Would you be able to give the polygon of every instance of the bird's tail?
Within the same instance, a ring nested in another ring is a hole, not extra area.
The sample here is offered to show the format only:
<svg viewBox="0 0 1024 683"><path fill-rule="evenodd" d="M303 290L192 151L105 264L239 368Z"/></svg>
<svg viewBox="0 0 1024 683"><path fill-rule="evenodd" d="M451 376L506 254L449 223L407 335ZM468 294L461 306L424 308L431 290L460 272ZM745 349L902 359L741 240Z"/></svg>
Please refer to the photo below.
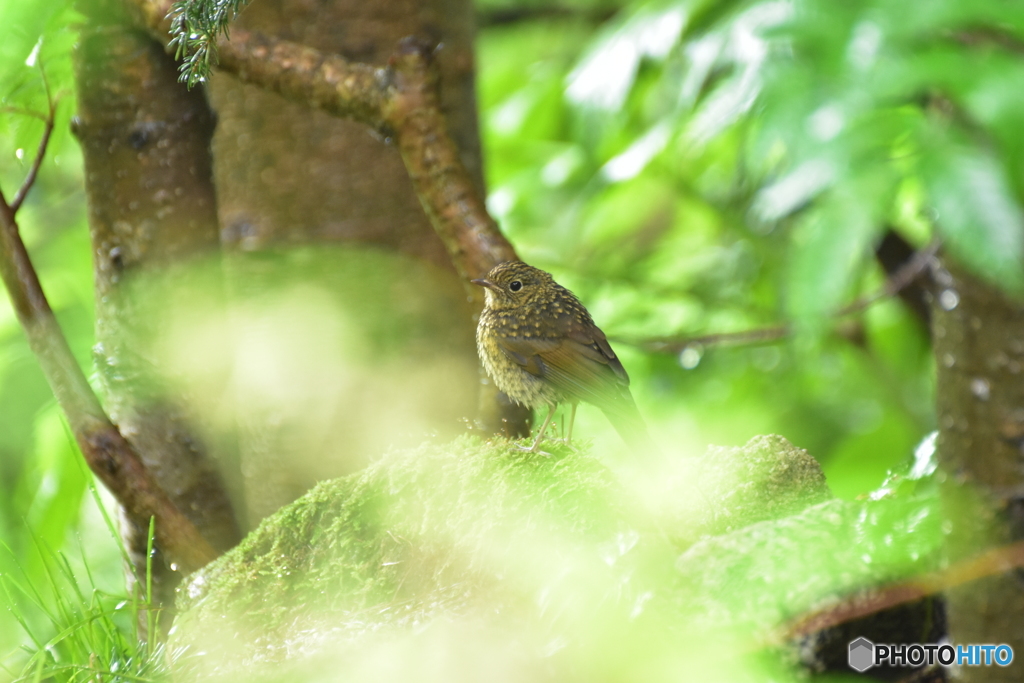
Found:
<svg viewBox="0 0 1024 683"><path fill-rule="evenodd" d="M653 456L659 454L660 450L650 435L647 425L636 406L631 396L627 395L621 400L616 402L613 406L603 407L603 411L613 426L626 443L636 452Z"/></svg>

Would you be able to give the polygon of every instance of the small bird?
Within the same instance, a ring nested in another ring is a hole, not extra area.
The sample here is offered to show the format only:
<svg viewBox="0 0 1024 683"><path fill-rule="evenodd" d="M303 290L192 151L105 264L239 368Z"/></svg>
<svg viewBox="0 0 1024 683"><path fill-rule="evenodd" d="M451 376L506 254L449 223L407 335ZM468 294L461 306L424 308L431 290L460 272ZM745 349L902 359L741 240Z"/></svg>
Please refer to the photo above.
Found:
<svg viewBox="0 0 1024 683"><path fill-rule="evenodd" d="M577 402L584 401L598 406L627 443L638 449L651 450L656 449L630 392L628 375L602 332L594 323L589 313L575 295L555 282L550 274L520 261L507 261L496 266L483 278L470 281L485 288L485 305L477 329L477 347L483 366L498 388L516 403L532 408L548 405L549 412L529 451L535 453L559 403L572 405L566 442L570 441Z"/></svg>

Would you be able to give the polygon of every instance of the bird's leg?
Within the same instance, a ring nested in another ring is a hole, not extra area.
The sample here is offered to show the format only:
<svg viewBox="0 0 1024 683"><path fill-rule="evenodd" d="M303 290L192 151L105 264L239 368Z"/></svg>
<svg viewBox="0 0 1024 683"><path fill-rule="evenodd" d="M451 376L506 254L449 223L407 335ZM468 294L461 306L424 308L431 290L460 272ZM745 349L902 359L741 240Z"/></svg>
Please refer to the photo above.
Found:
<svg viewBox="0 0 1024 683"><path fill-rule="evenodd" d="M568 424L567 436L565 442L567 446L571 446L571 441L574 422L576 410L578 404L574 401L571 405L571 410L569 419Z"/></svg>
<svg viewBox="0 0 1024 683"><path fill-rule="evenodd" d="M540 453L544 455L550 455L542 451L538 451L538 446L551 422L558 404L551 404L549 412L534 441L530 448L521 449L530 452Z"/></svg>

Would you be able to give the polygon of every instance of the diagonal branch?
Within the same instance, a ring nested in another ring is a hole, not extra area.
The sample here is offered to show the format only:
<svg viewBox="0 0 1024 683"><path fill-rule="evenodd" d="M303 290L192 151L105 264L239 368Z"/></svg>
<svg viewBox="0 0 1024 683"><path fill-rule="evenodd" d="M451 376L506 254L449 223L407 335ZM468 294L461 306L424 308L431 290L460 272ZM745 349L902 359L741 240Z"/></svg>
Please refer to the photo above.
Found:
<svg viewBox="0 0 1024 683"><path fill-rule="evenodd" d="M39 360L47 380L68 420L77 443L91 468L135 520L156 517L156 540L170 559L186 572L197 569L218 556L214 550L160 488L137 454L106 415L73 356L46 298L19 232L14 208L0 192L0 274L33 352Z"/></svg>
<svg viewBox="0 0 1024 683"><path fill-rule="evenodd" d="M386 68L351 61L298 44L232 28L230 39L222 37L216 43L220 71L232 74L244 82L263 87L292 100L337 116L366 124L397 144L419 199L460 274L467 278L479 277L499 262L519 259L486 210L481 190L463 166L458 149L448 132L438 95L438 79L429 48L413 39L404 40ZM167 0L125 0L155 37L168 44L171 24L168 14L172 3Z"/></svg>
<svg viewBox="0 0 1024 683"><path fill-rule="evenodd" d="M469 297L481 306L483 290L469 285L468 279L481 277L500 262L519 258L487 212L482 189L463 165L459 150L448 131L438 95L438 75L429 50L414 40L404 40L387 66L379 67L350 61L297 44L232 28L231 38L219 37L213 52L219 56L218 69L252 85L268 89L298 103L365 124L396 143L419 200L446 249L455 269L463 278ZM493 384L481 385L481 419L488 429L516 435L526 427L528 411L510 402L498 400ZM122 0L156 39L167 45L171 38L170 0Z"/></svg>
<svg viewBox="0 0 1024 683"><path fill-rule="evenodd" d="M389 63L392 85L385 109L386 121L395 132L398 147L419 199L460 274L467 279L481 276L502 261L519 259L487 211L482 194L461 162L458 149L448 133L439 98L437 73L427 44L406 37Z"/></svg>
<svg viewBox="0 0 1024 683"><path fill-rule="evenodd" d="M792 332L792 327L786 323L772 326L736 332L720 333L691 337L662 337L642 339L620 339L624 342L652 352L679 353L690 347L754 344L771 342L788 337ZM914 283L929 266L935 257L941 245L941 241L935 240L918 251L891 275L877 291L859 298L834 312L833 318L837 320L863 311L879 301L890 298Z"/></svg>
<svg viewBox="0 0 1024 683"><path fill-rule="evenodd" d="M232 31L230 40L220 39L218 50L220 70L235 76L245 83L254 84L281 95L287 99L320 109L332 115L361 122L386 135L387 124L383 114L389 94L388 89L389 74L386 69L349 61L296 43L279 40L257 33L237 29Z"/></svg>

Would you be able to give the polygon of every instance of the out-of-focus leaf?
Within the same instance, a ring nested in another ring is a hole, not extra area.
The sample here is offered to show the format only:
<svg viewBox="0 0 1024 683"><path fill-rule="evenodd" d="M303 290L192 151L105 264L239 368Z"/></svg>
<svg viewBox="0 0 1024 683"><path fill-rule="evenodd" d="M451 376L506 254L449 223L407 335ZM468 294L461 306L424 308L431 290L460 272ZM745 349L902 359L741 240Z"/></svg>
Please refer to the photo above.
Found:
<svg viewBox="0 0 1024 683"><path fill-rule="evenodd" d="M35 537L49 547L56 548L63 544L67 531L78 517L89 474L74 444L60 409L53 401L39 413L35 422L34 447L31 467L19 483L19 505L24 510L25 520Z"/></svg>
<svg viewBox="0 0 1024 683"><path fill-rule="evenodd" d="M576 256L582 264L589 260L593 252L615 257L614 262L630 261L643 254L673 225L675 218L676 198L672 187L660 179L646 176L641 176L626 182L616 184L598 195L590 202L578 235L577 252ZM606 265L612 265L611 261L605 261Z"/></svg>
<svg viewBox="0 0 1024 683"><path fill-rule="evenodd" d="M923 154L921 169L931 205L935 208L935 224L951 250L964 264L983 277L1003 287L1019 292L1024 291L1024 213L1009 189L1002 168L992 156L981 149L957 144L932 128L930 137L935 141Z"/></svg>
<svg viewBox="0 0 1024 683"><path fill-rule="evenodd" d="M792 258L787 276L787 303L790 314L801 328L808 329L820 328L824 324L826 316L837 309L847 295L856 269L868 253L868 248L879 227L871 207L844 189L836 188L807 211L801 218L793 233L791 246Z"/></svg>
<svg viewBox="0 0 1024 683"><path fill-rule="evenodd" d="M763 86L763 67L770 49L765 33L786 21L792 13L792 4L780 0L755 4L726 25L721 31L723 35L720 43L709 37L704 47L696 49L691 56L700 71L708 71L710 56L717 51L722 68L731 68L732 74L711 91L688 124L687 135L692 144L702 144L727 128L750 110ZM701 77L689 83L681 96L689 100L700 85Z"/></svg>
<svg viewBox="0 0 1024 683"><path fill-rule="evenodd" d="M25 177L36 156L44 125L40 117L47 116L50 100L63 103L58 107L53 133L41 176L46 176L70 142L68 122L73 108L74 90L70 54L78 33L71 25L77 16L68 0L60 0L56 2L0 0L0 23L5 33L0 42L0 183L8 197L12 196Z"/></svg>
<svg viewBox="0 0 1024 683"><path fill-rule="evenodd" d="M550 139L558 133L563 123L563 113L559 107L562 95L560 79L560 73L554 69L536 69L529 82L513 92L491 111L487 118L487 124L496 138L507 138L521 144L524 139Z"/></svg>
<svg viewBox="0 0 1024 683"><path fill-rule="evenodd" d="M865 403L878 416L877 424L854 430L839 442L824 469L831 488L837 496L849 499L855 498L867 490L876 489L883 481L887 473L902 463L920 435L918 426L902 412L877 403Z"/></svg>
<svg viewBox="0 0 1024 683"><path fill-rule="evenodd" d="M1024 128L1020 124L1020 112L1024 110L1024 68L1019 57L1001 56L990 56L986 61L989 67L982 72L973 74L966 84L968 90L962 95L963 105L971 116L991 131L1002 153L1004 166L1018 196L1024 196Z"/></svg>
<svg viewBox="0 0 1024 683"><path fill-rule="evenodd" d="M24 68L34 68L33 54L42 47L40 41L47 30L53 28L53 20L72 5L71 0L3 0L0 4L0 26L3 26L4 37L0 44L0 92L6 96L8 90L17 85L24 74Z"/></svg>
<svg viewBox="0 0 1024 683"><path fill-rule="evenodd" d="M630 179L642 172L649 162L664 149L670 138L671 129L668 121L661 121L635 142L629 148L606 163L602 169L602 175L611 182L616 182Z"/></svg>
<svg viewBox="0 0 1024 683"><path fill-rule="evenodd" d="M676 44L685 26L689 13L686 2L676 2L669 4L650 4L642 6L596 41L591 49L569 76L565 95L576 105L615 112L621 108L633 84L641 61L645 58L663 59Z"/></svg>
<svg viewBox="0 0 1024 683"><path fill-rule="evenodd" d="M838 172L834 163L830 160L823 158L816 158L805 161L777 181L761 190L755 200L753 210L758 219L767 222L776 221L787 216L805 205L834 182Z"/></svg>

